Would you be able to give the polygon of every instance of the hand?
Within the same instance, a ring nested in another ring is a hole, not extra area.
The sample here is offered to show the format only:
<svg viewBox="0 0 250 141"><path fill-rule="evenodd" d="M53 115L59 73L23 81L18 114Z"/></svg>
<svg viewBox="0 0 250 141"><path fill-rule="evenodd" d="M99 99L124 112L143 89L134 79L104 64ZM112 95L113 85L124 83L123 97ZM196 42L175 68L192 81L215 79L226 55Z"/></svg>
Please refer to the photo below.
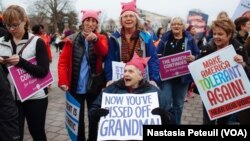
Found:
<svg viewBox="0 0 250 141"><path fill-rule="evenodd" d="M93 119L98 122L100 119L100 117L105 116L107 116L109 114L109 110L103 108L99 108L95 110L93 114Z"/></svg>
<svg viewBox="0 0 250 141"><path fill-rule="evenodd" d="M96 34L95 34L92 32L90 32L86 37L87 42L88 41L92 41L97 40L97 38Z"/></svg>
<svg viewBox="0 0 250 141"><path fill-rule="evenodd" d="M241 55L238 55L234 56L234 61L240 64L244 67L246 66L246 65L244 61L242 56Z"/></svg>
<svg viewBox="0 0 250 141"><path fill-rule="evenodd" d="M16 54L12 56L10 56L10 57L5 59L4 62L4 63L14 65L18 64L20 60L20 56Z"/></svg>
<svg viewBox="0 0 250 141"><path fill-rule="evenodd" d="M5 63L5 59L4 58L0 56L0 64L4 64Z"/></svg>
<svg viewBox="0 0 250 141"><path fill-rule="evenodd" d="M60 86L59 86L61 90L65 91L65 92L69 89L67 85L62 85Z"/></svg>
<svg viewBox="0 0 250 141"><path fill-rule="evenodd" d="M107 82L106 87L107 87L113 83L114 81L111 80Z"/></svg>
<svg viewBox="0 0 250 141"><path fill-rule="evenodd" d="M195 61L195 56L191 55L187 56L186 60L187 62L191 62Z"/></svg>
<svg viewBox="0 0 250 141"><path fill-rule="evenodd" d="M162 125L176 125L176 121L175 116L171 113L167 111L166 111L163 109L158 107L154 109L150 112L154 115L160 115L162 123Z"/></svg>

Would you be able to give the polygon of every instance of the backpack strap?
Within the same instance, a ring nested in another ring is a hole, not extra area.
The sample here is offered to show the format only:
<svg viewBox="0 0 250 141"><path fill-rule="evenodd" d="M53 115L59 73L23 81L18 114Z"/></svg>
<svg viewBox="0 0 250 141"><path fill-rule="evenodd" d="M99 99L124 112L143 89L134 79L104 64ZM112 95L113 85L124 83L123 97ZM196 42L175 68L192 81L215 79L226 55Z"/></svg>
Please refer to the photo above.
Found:
<svg viewBox="0 0 250 141"><path fill-rule="evenodd" d="M19 52L18 55L22 55L22 53L23 51L32 40L35 36L32 36L26 43Z"/></svg>

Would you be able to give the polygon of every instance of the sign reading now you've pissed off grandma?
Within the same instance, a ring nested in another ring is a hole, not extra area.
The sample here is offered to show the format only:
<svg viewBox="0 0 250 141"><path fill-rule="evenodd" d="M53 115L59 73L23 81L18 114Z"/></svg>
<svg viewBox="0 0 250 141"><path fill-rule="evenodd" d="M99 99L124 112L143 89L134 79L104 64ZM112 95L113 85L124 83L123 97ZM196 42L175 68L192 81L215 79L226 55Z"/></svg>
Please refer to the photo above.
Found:
<svg viewBox="0 0 250 141"><path fill-rule="evenodd" d="M188 66L192 76L198 89L209 116L211 120L213 120L242 110L250 107L250 84L247 76L241 64L234 61L233 57L237 55L232 45L226 47L207 56L197 60Z"/></svg>
<svg viewBox="0 0 250 141"><path fill-rule="evenodd" d="M102 102L102 108L105 108L109 110L109 114L106 116L101 118L100 121L98 131L98 140L142 140L143 132L143 125L160 125L161 123L160 116L156 115L152 115L151 112L154 108L159 107L158 95L155 91L155 93L137 94L115 94L103 93Z"/></svg>

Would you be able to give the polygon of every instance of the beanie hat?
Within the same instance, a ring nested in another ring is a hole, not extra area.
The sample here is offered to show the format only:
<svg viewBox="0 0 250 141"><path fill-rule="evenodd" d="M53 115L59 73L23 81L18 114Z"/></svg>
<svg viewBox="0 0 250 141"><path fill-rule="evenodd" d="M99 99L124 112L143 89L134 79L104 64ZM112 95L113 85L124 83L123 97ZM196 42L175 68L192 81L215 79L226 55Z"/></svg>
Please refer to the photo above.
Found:
<svg viewBox="0 0 250 141"><path fill-rule="evenodd" d="M133 65L134 66L141 71L142 75L144 72L145 67L146 69L147 63L149 61L150 57L142 58L137 55L137 53L134 53L134 55L132 59L128 62L127 61L126 66L129 65Z"/></svg>
<svg viewBox="0 0 250 141"><path fill-rule="evenodd" d="M136 13L137 13L136 4L136 0L133 0L133 1L126 3L121 3L122 7L122 9L121 16L124 12L128 11L132 11Z"/></svg>
<svg viewBox="0 0 250 141"><path fill-rule="evenodd" d="M91 18L89 17L93 18L98 22L99 22L98 17L100 15L101 11L87 10L83 10L81 11L83 14L82 21L83 21L87 18Z"/></svg>

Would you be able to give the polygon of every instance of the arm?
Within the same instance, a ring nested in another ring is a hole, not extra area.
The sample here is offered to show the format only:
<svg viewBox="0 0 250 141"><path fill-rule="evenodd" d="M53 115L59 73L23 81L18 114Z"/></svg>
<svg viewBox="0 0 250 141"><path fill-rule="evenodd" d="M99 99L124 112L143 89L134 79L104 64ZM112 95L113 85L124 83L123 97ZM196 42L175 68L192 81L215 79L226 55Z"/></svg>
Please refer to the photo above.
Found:
<svg viewBox="0 0 250 141"><path fill-rule="evenodd" d="M93 122L99 122L101 116L106 116L109 112L109 110L102 108L101 109L102 95L101 93L94 102L93 102L89 111L89 117L92 117L88 120L91 120Z"/></svg>
<svg viewBox="0 0 250 141"><path fill-rule="evenodd" d="M160 80L159 73L160 66L159 68L159 60L157 54L156 49L153 44L152 40L150 40L147 46L146 55L147 57L151 57L148 63L149 78L151 81L155 81L157 84Z"/></svg>
<svg viewBox="0 0 250 141"><path fill-rule="evenodd" d="M164 52L163 54L164 48L164 40L166 37L165 38L166 34L167 33L163 34L163 35L157 47L157 54L161 54L163 57Z"/></svg>
<svg viewBox="0 0 250 141"><path fill-rule="evenodd" d="M115 60L115 54L116 56L115 51L115 43L114 39L110 38L109 41L109 47L107 56L105 60L104 70L105 72L106 80L108 81L112 80L112 61L117 61L119 60Z"/></svg>
<svg viewBox="0 0 250 141"><path fill-rule="evenodd" d="M70 68L70 64L72 52L72 43L69 41L67 41L64 46L59 58L58 63L58 86L65 85L69 87L70 84L69 79L68 73Z"/></svg>
<svg viewBox="0 0 250 141"><path fill-rule="evenodd" d="M37 65L32 64L28 61L20 57L20 60L17 65L18 66L22 68L35 77L39 78L43 78L44 77L48 74L49 70L49 62L48 55L46 50L46 46L43 40L42 39L38 39L36 45L36 55Z"/></svg>
<svg viewBox="0 0 250 141"><path fill-rule="evenodd" d="M108 42L106 36L100 34L96 34L98 39L97 40L97 41L94 46L95 52L98 56L106 57L105 56L107 55L108 51Z"/></svg>

